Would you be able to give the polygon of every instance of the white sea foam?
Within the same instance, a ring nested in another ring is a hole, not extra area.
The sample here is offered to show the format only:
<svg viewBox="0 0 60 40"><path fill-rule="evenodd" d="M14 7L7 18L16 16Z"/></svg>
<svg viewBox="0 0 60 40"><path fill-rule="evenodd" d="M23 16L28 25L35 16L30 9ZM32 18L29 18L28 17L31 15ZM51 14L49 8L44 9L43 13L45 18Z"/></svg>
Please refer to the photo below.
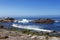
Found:
<svg viewBox="0 0 60 40"><path fill-rule="evenodd" d="M11 26L15 27L25 29L33 30L40 31L49 32L53 32L51 30L39 29L38 27L32 26L25 26L14 24Z"/></svg>
<svg viewBox="0 0 60 40"><path fill-rule="evenodd" d="M28 23L32 20L23 19L20 21L17 22L20 23L20 22L23 23Z"/></svg>
<svg viewBox="0 0 60 40"><path fill-rule="evenodd" d="M14 20L14 22L17 22L19 20Z"/></svg>
<svg viewBox="0 0 60 40"><path fill-rule="evenodd" d="M60 21L54 21L56 22L60 22Z"/></svg>

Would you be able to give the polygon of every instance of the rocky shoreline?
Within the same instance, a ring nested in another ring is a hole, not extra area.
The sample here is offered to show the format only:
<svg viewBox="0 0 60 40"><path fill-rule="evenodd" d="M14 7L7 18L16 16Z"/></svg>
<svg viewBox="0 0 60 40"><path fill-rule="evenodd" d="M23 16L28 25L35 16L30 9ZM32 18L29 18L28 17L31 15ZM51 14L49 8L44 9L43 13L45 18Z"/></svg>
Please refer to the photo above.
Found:
<svg viewBox="0 0 60 40"><path fill-rule="evenodd" d="M4 29L0 29L0 40L60 40L60 37L52 37L45 35L40 35L42 36L38 35L26 34L25 34L20 31L19 32L17 31L13 31Z"/></svg>
<svg viewBox="0 0 60 40"><path fill-rule="evenodd" d="M55 20L54 20L47 18L41 18L43 19L38 19L30 21L30 22L37 23L48 24L54 23ZM16 20L13 18L6 17L8 18L5 18L1 20L0 21L1 22L14 22ZM25 19L24 21L26 21ZM18 20L17 19L17 21L18 21Z"/></svg>
<svg viewBox="0 0 60 40"><path fill-rule="evenodd" d="M4 28L3 24L1 27L0 25L0 40L60 40L60 32L54 31L50 32L46 32L40 31L39 32L31 30L24 29L22 30L15 30L15 28L14 27L10 28L6 28L8 29ZM30 22L37 23L42 23L47 24L54 23L54 20L48 19L37 19L39 20L34 20ZM14 22L15 19L13 18L7 18L3 20L0 20L0 22Z"/></svg>
<svg viewBox="0 0 60 40"><path fill-rule="evenodd" d="M0 19L0 22L14 22L14 20L16 19L12 18L7 17L7 18Z"/></svg>

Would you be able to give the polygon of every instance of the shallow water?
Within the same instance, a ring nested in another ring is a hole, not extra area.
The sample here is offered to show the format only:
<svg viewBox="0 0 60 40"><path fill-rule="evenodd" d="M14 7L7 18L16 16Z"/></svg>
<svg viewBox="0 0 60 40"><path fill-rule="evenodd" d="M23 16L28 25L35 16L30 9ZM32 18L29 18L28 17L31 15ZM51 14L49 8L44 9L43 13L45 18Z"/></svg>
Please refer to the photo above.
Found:
<svg viewBox="0 0 60 40"><path fill-rule="evenodd" d="M30 28L36 28L40 29L51 30L60 31L60 18L50 18L56 21L52 24L41 24L28 22L25 22L24 19L27 21L32 20L39 19L41 18L23 18L19 19L21 18L15 18L22 21L23 22L16 22L12 24L16 24L18 26L25 28L29 27Z"/></svg>
<svg viewBox="0 0 60 40"><path fill-rule="evenodd" d="M18 19L18 21L11 23L6 22L8 23L0 23L0 25L4 25L5 29L6 28L12 27L12 25L16 25L17 27L24 28L30 28L33 29L31 28L35 29L39 29L50 30L60 31L60 18L50 18L56 21L52 24L44 24L32 23L28 21L32 20L39 19L41 18L22 18L18 17L20 18L15 18L17 21Z"/></svg>

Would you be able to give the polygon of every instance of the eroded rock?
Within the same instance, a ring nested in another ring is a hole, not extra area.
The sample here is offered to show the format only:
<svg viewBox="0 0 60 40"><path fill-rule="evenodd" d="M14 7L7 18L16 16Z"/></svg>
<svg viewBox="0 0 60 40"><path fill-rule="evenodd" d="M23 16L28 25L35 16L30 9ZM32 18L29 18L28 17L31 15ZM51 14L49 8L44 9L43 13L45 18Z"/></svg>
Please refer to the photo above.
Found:
<svg viewBox="0 0 60 40"><path fill-rule="evenodd" d="M34 20L31 22L36 23L43 23L47 24L50 23L54 23L54 20L50 19L37 19L39 20Z"/></svg>

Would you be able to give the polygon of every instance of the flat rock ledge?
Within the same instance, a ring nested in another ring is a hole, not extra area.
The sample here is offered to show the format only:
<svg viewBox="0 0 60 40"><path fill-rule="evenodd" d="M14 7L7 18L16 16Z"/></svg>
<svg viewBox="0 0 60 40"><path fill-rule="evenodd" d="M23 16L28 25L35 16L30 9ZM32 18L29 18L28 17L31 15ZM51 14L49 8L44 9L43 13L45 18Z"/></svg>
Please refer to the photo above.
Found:
<svg viewBox="0 0 60 40"><path fill-rule="evenodd" d="M48 24L54 23L54 20L50 19L46 18L48 19L39 19L31 21L31 22L36 23Z"/></svg>

